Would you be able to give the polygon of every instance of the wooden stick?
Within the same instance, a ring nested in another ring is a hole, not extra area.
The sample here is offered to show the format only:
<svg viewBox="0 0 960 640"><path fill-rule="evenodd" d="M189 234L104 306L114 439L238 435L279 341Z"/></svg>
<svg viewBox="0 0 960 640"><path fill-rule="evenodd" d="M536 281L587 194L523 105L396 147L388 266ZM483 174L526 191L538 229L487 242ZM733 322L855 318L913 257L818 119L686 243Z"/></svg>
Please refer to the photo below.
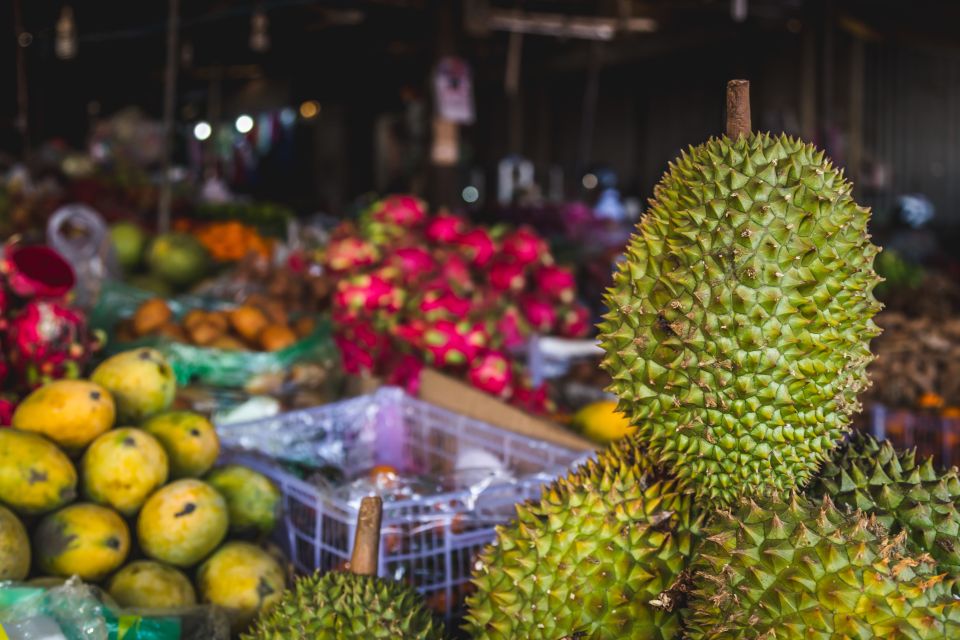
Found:
<svg viewBox="0 0 960 640"><path fill-rule="evenodd" d="M382 511L382 501L380 497L366 497L362 499L358 515L355 540L350 563L350 568L353 573L360 575L377 575Z"/></svg>
<svg viewBox="0 0 960 640"><path fill-rule="evenodd" d="M727 83L726 104L726 134L730 139L735 140L741 135L748 136L751 131L751 119L749 93L749 80L732 80Z"/></svg>

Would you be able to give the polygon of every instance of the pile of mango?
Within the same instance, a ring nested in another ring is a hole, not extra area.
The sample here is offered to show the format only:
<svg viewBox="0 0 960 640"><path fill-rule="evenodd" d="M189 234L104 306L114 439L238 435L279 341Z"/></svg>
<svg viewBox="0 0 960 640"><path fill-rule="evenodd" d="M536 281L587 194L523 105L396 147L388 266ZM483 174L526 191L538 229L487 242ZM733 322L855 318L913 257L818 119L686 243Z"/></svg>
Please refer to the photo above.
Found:
<svg viewBox="0 0 960 640"><path fill-rule="evenodd" d="M220 449L216 431L209 421L197 413L170 410L176 390L172 368L159 352L145 348L121 353L103 362L87 380L63 380L50 383L27 396L14 412L11 428L0 428L0 580L27 580L46 586L75 575L99 586L122 608L175 608L206 602L226 608L236 632L245 627L258 611L278 600L286 584L283 556L262 545L277 521L282 497L274 484L260 473L238 465L214 467Z"/></svg>

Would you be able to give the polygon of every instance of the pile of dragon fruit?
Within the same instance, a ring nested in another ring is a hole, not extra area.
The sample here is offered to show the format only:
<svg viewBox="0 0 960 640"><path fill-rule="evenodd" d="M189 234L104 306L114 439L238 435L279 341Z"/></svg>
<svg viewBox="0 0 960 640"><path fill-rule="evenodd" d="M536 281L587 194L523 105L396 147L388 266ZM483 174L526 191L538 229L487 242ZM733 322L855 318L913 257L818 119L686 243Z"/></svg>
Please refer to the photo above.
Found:
<svg viewBox="0 0 960 640"><path fill-rule="evenodd" d="M8 242L0 256L0 387L5 393L0 399L0 424L8 424L18 393L25 393L53 379L79 377L92 354L103 342L89 333L85 314L69 304L68 297L75 282L72 268L57 252L44 246L25 246Z"/></svg>
<svg viewBox="0 0 960 640"><path fill-rule="evenodd" d="M356 223L346 223L335 231L323 258L325 268L338 279L331 307L345 370L355 374L371 373L415 392L420 371L426 365L465 378L475 387L537 413L547 412L549 403L545 387L533 388L522 372L522 351L530 335L537 334L579 338L589 334L592 324L589 309L578 302L574 272L555 264L546 241L529 228L485 227L470 224L465 218L445 212L429 215L424 202L411 196L391 196L374 204Z"/></svg>

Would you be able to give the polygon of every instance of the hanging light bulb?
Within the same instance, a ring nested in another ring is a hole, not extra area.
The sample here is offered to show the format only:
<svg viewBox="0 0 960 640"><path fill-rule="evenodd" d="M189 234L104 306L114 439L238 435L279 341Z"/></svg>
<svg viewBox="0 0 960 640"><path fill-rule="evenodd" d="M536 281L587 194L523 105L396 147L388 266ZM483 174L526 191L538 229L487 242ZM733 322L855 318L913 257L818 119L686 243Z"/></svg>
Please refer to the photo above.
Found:
<svg viewBox="0 0 960 640"><path fill-rule="evenodd" d="M253 51L261 53L270 49L269 22L264 10L258 9L251 15L250 47Z"/></svg>
<svg viewBox="0 0 960 640"><path fill-rule="evenodd" d="M734 22L740 23L745 21L748 16L748 0L731 0L731 17Z"/></svg>
<svg viewBox="0 0 960 640"><path fill-rule="evenodd" d="M77 53L78 44L74 20L73 11L70 6L66 5L62 7L56 26L55 52L58 58L66 60L74 58Z"/></svg>

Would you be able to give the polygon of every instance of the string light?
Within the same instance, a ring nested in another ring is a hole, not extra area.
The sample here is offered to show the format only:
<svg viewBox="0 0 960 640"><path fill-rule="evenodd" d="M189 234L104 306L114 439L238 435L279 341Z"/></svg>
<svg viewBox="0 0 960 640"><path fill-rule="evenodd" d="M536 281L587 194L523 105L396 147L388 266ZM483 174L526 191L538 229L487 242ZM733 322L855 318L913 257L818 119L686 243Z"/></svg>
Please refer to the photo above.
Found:
<svg viewBox="0 0 960 640"><path fill-rule="evenodd" d="M62 7L56 26L55 52L58 58L66 60L74 58L77 53L77 36L75 27L73 11L70 6L66 5Z"/></svg>
<svg viewBox="0 0 960 640"><path fill-rule="evenodd" d="M318 102L314 100L309 100L302 103L299 108L300 114L304 119L311 119L317 116L320 110L320 106Z"/></svg>
<svg viewBox="0 0 960 640"><path fill-rule="evenodd" d="M251 15L251 23L250 46L251 50L260 53L267 51L270 47L270 39L268 31L269 23L267 16L260 8Z"/></svg>
<svg viewBox="0 0 960 640"><path fill-rule="evenodd" d="M194 137L198 140L201 141L207 140L212 134L212 127L207 121L201 121L196 123L193 130Z"/></svg>
<svg viewBox="0 0 960 640"><path fill-rule="evenodd" d="M235 127L238 132L242 134L245 134L252 130L254 122L251 116L244 114L238 117L235 122Z"/></svg>

